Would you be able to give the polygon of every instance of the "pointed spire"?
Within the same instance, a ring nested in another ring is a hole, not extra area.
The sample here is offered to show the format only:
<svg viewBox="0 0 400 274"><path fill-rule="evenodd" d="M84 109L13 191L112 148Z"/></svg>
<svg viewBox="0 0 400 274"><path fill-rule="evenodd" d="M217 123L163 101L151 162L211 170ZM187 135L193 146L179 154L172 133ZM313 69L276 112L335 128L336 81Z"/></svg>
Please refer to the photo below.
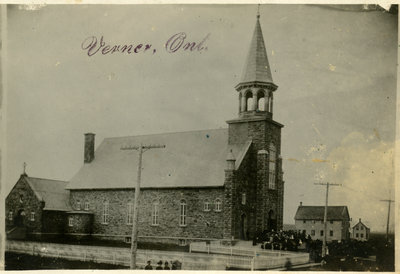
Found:
<svg viewBox="0 0 400 274"><path fill-rule="evenodd" d="M258 7L256 24L251 42L249 51L244 69L241 81L239 85L245 83L254 82L273 83L271 71L269 64L262 32L259 20L260 16Z"/></svg>

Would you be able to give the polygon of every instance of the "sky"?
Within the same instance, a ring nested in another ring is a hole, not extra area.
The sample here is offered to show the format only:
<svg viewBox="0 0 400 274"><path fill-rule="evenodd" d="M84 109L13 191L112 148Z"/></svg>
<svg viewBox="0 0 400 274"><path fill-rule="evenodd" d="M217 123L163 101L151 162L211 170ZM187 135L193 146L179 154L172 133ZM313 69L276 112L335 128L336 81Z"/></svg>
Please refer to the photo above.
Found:
<svg viewBox="0 0 400 274"><path fill-rule="evenodd" d="M226 121L237 117L238 97L234 87L239 83L256 20L257 5L54 5L48 5L36 10L27 10L20 6L9 6L7 28L7 87L5 192L9 192L22 172L23 161L27 163L28 176L65 180L71 179L83 164L83 133L90 132L96 133L96 147L107 137L111 137L220 128L227 128ZM343 185L330 188L329 205L347 205L354 222L360 218L375 231L386 231L387 204L379 200L394 198L394 167L393 160L395 133L396 96L397 16L380 11L344 10L340 7L308 5L260 5L260 20L274 81L278 88L274 96L274 120L286 125L282 131L282 152L285 186L284 209L284 223L294 223L294 215L300 202L304 205L323 205L325 201L325 188L314 184L329 182ZM108 44L151 44L151 50L135 54L95 54L91 56L81 47L86 38L94 36ZM172 35L185 31L187 42L199 42L205 39L203 50L169 52L163 47Z"/></svg>

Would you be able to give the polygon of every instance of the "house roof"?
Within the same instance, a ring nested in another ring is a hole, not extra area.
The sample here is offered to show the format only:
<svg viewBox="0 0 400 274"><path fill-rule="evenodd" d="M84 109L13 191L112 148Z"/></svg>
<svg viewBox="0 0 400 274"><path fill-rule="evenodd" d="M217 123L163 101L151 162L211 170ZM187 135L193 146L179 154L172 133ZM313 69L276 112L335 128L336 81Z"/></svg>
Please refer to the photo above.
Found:
<svg viewBox="0 0 400 274"><path fill-rule="evenodd" d="M44 210L55 210L66 211L71 210L69 203L69 191L65 189L68 183L64 181L54 180L24 176L24 178L36 195L38 199L45 202Z"/></svg>
<svg viewBox="0 0 400 274"><path fill-rule="evenodd" d="M238 155L243 147L233 146L228 148L227 144L228 138L228 129L212 129L196 131L148 135L124 137L105 138L95 152L95 159L90 163L84 164L75 176L69 182L67 189L96 189L119 188L135 188L137 178L138 152L134 150L121 150L122 147L144 144L156 144L165 145L165 148L147 150L143 155L143 168L141 182L141 188L212 187L223 187L225 177L224 172L228 150L232 149L233 155Z"/></svg>
<svg viewBox="0 0 400 274"><path fill-rule="evenodd" d="M254 31L244 69L242 76L241 83L258 82L273 83L271 71L267 55L263 36L258 16L257 18L256 25Z"/></svg>
<svg viewBox="0 0 400 274"><path fill-rule="evenodd" d="M295 218L295 220L323 220L324 218L324 213L325 207L323 206L299 206L296 213ZM347 206L328 206L327 215L327 220L348 220L350 219L348 210Z"/></svg>
<svg viewBox="0 0 400 274"><path fill-rule="evenodd" d="M365 228L369 229L369 227L362 222L360 220L359 222L355 224L352 228L354 228L359 224L363 225Z"/></svg>

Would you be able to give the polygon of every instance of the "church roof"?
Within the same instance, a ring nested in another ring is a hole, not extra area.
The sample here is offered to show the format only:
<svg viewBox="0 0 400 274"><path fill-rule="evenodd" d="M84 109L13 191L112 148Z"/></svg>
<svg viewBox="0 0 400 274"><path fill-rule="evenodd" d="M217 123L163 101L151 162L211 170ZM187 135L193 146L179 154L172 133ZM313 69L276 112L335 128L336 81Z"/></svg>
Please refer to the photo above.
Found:
<svg viewBox="0 0 400 274"><path fill-rule="evenodd" d="M40 200L45 202L44 210L59 210L64 211L71 210L69 203L69 191L65 189L68 183L64 181L54 180L24 176L25 179L38 198Z"/></svg>
<svg viewBox="0 0 400 274"><path fill-rule="evenodd" d="M125 137L105 138L95 152L95 158L91 163L85 164L71 180L66 189L96 189L119 188L134 188L137 181L138 151L132 150L121 150L122 147L144 144L156 144L165 145L165 148L147 150L143 155L143 166L141 187L145 188L214 187L221 187L224 183L226 162L228 134L228 129L213 129L206 130ZM235 156L240 148L232 147Z"/></svg>
<svg viewBox="0 0 400 274"><path fill-rule="evenodd" d="M323 220L324 218L324 213L325 207L323 206L299 206L296 213L295 218L295 220ZM348 206L328 206L327 215L327 220L348 220L350 219L349 214L347 207Z"/></svg>
<svg viewBox="0 0 400 274"><path fill-rule="evenodd" d="M258 82L273 83L272 75L266 51L266 49L260 24L259 20L259 16L257 16L256 26L255 27L249 50L240 84L252 82Z"/></svg>

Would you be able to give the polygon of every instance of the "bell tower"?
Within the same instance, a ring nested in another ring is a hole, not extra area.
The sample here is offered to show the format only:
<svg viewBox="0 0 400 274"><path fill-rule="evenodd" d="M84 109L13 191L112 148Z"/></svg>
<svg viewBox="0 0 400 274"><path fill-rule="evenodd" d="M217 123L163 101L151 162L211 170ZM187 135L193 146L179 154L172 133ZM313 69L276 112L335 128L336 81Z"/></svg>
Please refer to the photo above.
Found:
<svg viewBox="0 0 400 274"><path fill-rule="evenodd" d="M235 87L238 93L239 105L238 117L227 122L229 126L228 145L233 151L229 156L229 160L235 161L234 169L226 170L226 197L229 197L231 205L230 219L233 227L231 233L232 237L247 240L266 230L273 230L282 229L283 223L283 177L281 151L281 129L283 125L273 120L273 95L278 87L273 81L272 75L260 22L260 16L258 12L255 26L241 80ZM242 196L247 196L246 202L239 202Z"/></svg>
<svg viewBox="0 0 400 274"><path fill-rule="evenodd" d="M257 14L257 19L246 62L241 80L241 81L235 88L239 94L239 118L258 116L265 116L272 119L273 109L273 92L277 90L278 86L273 83L271 71L267 55L261 27L259 20L261 15Z"/></svg>

